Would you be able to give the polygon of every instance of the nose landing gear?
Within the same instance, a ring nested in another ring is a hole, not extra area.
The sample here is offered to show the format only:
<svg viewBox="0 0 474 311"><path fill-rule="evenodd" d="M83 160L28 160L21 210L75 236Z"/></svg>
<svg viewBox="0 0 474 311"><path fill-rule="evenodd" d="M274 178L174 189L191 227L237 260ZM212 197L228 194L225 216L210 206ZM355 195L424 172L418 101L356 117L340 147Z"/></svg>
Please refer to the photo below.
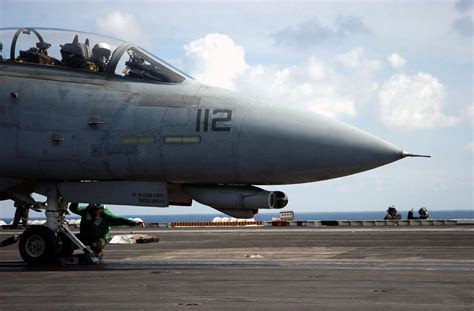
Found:
<svg viewBox="0 0 474 311"><path fill-rule="evenodd" d="M27 264L45 264L54 262L59 251L61 247L60 240L54 231L45 226L37 225L30 227L24 231L20 238L19 247L19 251L22 258Z"/></svg>
<svg viewBox="0 0 474 311"><path fill-rule="evenodd" d="M46 224L32 226L25 230L20 236L19 251L22 258L26 263L31 265L42 264L53 264L57 262L59 258L71 257L75 247L82 250L86 259L80 261L88 263L98 263L99 260L88 247L87 247L70 231L65 220L65 216L67 212L67 203L62 201L55 196L48 196L47 202L44 206L46 209Z"/></svg>

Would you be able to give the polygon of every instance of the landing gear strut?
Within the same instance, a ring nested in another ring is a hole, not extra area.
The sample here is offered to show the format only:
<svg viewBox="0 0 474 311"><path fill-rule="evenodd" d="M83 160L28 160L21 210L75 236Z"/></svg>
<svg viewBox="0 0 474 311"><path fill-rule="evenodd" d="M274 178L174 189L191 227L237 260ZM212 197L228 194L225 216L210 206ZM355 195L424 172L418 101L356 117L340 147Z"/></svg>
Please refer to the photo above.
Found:
<svg viewBox="0 0 474 311"><path fill-rule="evenodd" d="M22 258L27 264L50 264L54 263L61 257L67 257L72 255L74 248L78 248L83 251L86 257L86 262L91 263L97 263L98 259L89 248L84 245L69 229L65 220L65 216L67 212L67 203L60 200L54 191L53 195L48 195L47 202L44 207L46 208L46 221L45 225L31 226L20 235L19 251Z"/></svg>

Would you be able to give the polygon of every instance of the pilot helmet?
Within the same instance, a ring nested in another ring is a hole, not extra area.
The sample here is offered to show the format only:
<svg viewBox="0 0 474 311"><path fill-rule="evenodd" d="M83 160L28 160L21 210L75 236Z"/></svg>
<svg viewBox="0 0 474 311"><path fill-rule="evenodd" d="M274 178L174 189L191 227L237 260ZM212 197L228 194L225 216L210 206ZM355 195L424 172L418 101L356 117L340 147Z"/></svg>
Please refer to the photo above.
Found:
<svg viewBox="0 0 474 311"><path fill-rule="evenodd" d="M99 42L93 47L92 52L95 58L105 61L108 61L111 55L111 50L110 45L104 42Z"/></svg>
<svg viewBox="0 0 474 311"><path fill-rule="evenodd" d="M424 207L423 207L419 209L418 213L421 214L428 214L428 210Z"/></svg>

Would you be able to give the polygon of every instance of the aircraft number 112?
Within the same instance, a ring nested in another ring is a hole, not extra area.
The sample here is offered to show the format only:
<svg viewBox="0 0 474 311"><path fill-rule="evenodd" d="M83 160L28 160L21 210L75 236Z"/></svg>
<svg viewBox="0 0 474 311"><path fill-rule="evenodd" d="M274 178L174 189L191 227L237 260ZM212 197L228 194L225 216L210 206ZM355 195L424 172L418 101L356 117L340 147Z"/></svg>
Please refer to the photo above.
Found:
<svg viewBox="0 0 474 311"><path fill-rule="evenodd" d="M223 122L227 122L231 121L232 117L232 110L226 109L212 109L212 116L210 113L210 109L198 109L196 117L196 132L204 131L203 132L209 131L209 124L211 131L220 132L224 132L231 131L231 126L227 125L221 124Z"/></svg>

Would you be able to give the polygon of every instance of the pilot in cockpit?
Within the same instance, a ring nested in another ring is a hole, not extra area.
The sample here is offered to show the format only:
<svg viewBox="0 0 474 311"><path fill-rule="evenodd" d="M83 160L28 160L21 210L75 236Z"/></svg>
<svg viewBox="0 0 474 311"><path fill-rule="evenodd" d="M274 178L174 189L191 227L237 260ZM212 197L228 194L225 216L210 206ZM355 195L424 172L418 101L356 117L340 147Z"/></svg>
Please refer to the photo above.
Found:
<svg viewBox="0 0 474 311"><path fill-rule="evenodd" d="M109 62L111 54L111 49L109 45L107 43L103 42L99 42L94 46L92 50L93 60L97 65L99 69L100 72L105 72L105 70Z"/></svg>

